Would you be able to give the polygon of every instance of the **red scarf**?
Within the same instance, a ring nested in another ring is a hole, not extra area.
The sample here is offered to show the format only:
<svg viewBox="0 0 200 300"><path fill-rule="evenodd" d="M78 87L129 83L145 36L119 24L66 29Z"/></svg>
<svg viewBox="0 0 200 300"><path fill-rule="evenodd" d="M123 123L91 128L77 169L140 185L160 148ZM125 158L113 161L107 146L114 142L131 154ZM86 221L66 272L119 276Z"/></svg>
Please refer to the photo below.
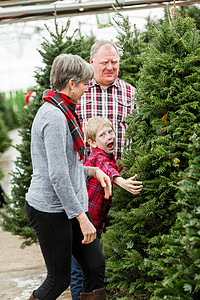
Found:
<svg viewBox="0 0 200 300"><path fill-rule="evenodd" d="M69 125L69 128L74 142L74 146L75 150L79 153L80 159L81 160L85 159L84 158L84 134L77 115L75 111L76 105L77 104L72 103L72 99L68 96L62 93L57 93L54 89L44 90L43 96L44 102L46 101L52 104L60 109L64 114L66 118Z"/></svg>

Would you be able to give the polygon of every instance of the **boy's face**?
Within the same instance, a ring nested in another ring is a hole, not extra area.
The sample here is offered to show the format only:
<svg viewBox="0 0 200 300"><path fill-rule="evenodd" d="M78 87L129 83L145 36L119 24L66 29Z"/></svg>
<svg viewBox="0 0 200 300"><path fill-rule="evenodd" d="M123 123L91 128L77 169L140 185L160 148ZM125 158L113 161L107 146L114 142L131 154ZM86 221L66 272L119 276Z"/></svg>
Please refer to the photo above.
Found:
<svg viewBox="0 0 200 300"><path fill-rule="evenodd" d="M97 131L96 136L96 140L95 142L90 140L90 142L88 141L92 147L97 147L99 148L108 154L112 154L114 151L116 142L116 138L115 133L111 126L104 126Z"/></svg>

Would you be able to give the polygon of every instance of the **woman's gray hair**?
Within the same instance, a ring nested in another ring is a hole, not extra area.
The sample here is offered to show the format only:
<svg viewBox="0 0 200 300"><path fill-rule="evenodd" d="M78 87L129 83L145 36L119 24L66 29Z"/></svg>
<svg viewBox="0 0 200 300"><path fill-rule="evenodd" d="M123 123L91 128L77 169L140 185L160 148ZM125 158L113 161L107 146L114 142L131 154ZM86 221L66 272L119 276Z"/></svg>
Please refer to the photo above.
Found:
<svg viewBox="0 0 200 300"><path fill-rule="evenodd" d="M115 48L116 51L119 56L119 51L115 43L112 42L107 40L100 40L96 42L92 45L90 53L90 55L91 58L95 58L96 54L101 47L105 45L111 48L113 48L111 47Z"/></svg>
<svg viewBox="0 0 200 300"><path fill-rule="evenodd" d="M50 77L51 87L59 91L63 90L69 81L69 80L73 78L76 85L83 81L83 82L87 82L93 78L94 76L94 71L92 66L79 56L78 55L66 54L60 54L54 59L51 70L50 75Z"/></svg>

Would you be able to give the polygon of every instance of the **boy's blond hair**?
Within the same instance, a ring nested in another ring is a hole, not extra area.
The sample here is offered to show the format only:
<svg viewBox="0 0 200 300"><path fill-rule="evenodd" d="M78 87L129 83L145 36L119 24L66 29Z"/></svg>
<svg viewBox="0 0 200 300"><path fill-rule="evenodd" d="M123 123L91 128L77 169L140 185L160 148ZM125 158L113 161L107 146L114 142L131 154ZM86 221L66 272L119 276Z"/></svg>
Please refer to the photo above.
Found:
<svg viewBox="0 0 200 300"><path fill-rule="evenodd" d="M114 130L112 123L107 118L100 116L96 116L91 118L90 118L86 124L84 128L84 132L86 136L86 139L89 140L96 141L96 135L98 130L103 128L104 126L109 127L109 126Z"/></svg>

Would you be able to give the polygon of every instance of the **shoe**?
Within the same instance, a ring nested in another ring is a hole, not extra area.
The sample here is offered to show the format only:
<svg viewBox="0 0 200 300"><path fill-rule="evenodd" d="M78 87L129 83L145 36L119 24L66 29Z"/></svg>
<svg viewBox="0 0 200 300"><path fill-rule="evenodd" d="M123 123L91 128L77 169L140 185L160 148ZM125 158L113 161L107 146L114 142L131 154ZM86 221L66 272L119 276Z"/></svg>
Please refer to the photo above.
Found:
<svg viewBox="0 0 200 300"><path fill-rule="evenodd" d="M34 291L33 291L29 299L30 300L40 300L38 298L34 298L34 294L33 296Z"/></svg>
<svg viewBox="0 0 200 300"><path fill-rule="evenodd" d="M94 292L82 293L80 294L81 298L81 300L106 300L106 292L105 288L106 287L102 288L92 291Z"/></svg>

